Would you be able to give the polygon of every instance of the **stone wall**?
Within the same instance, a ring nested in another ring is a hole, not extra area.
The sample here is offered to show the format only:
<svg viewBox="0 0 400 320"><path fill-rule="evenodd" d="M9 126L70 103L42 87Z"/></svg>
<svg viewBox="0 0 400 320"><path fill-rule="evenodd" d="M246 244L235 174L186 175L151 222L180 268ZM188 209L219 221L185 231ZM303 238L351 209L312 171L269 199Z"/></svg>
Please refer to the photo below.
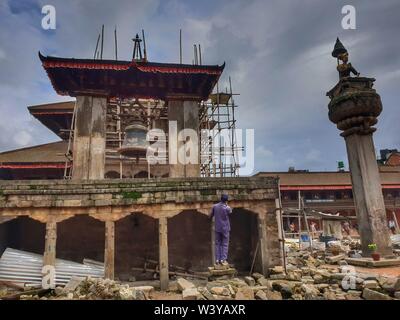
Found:
<svg viewBox="0 0 400 320"><path fill-rule="evenodd" d="M176 178L154 179L94 180L86 181L44 180L0 181L0 215L35 215L47 214L51 211L60 214L79 214L112 213L114 209L141 212L153 206L153 212L146 212L155 217L163 214L155 209L176 211L173 216L188 207L193 209L209 211L210 205L219 200L221 193L228 193L230 197L230 204L238 206L253 205L257 203L264 203L274 208L273 200L278 197L277 182L275 178L265 177L261 178ZM69 210L55 210L56 208Z"/></svg>
<svg viewBox="0 0 400 320"><path fill-rule="evenodd" d="M170 264L195 270L204 270L212 263L211 250L211 222L208 217L212 205L218 201L222 193L227 193L230 199L228 204L234 209L231 219L232 230L230 248L230 261L241 271L248 271L255 255L255 270L265 273L271 267L281 264L277 221L275 211L275 200L278 196L277 179L269 177L252 177L250 178L191 178L91 180L0 181L0 218L4 221L12 217L26 216L41 222L42 229L39 240L29 232L17 231L25 241L36 241L36 251L44 245L44 227L57 225L54 243L56 247L52 257L68 259L80 262L85 258L104 261L104 252L111 252L115 266L115 273L124 278L132 273L131 267L142 267L145 259L158 260L161 250L167 251ZM162 250L159 244L159 222L166 218L167 224L168 248ZM105 226L108 222L116 225L111 240L106 238ZM105 240L116 244L114 251L105 251ZM260 244L256 255L257 243Z"/></svg>

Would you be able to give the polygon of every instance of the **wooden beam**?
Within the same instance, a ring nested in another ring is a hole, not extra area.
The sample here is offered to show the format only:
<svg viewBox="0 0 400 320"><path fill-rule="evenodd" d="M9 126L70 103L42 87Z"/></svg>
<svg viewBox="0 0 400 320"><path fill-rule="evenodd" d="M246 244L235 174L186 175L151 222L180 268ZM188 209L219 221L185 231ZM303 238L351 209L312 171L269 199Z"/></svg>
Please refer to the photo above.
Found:
<svg viewBox="0 0 400 320"><path fill-rule="evenodd" d="M115 261L114 263L115 253L115 222L113 221L106 221L105 224L105 260L104 258L105 264L105 278L114 280L114 272L115 266L114 268Z"/></svg>
<svg viewBox="0 0 400 320"><path fill-rule="evenodd" d="M160 277L160 286L161 290L168 290L169 279L168 258L168 234L167 217L160 217L159 220L159 255Z"/></svg>
<svg viewBox="0 0 400 320"><path fill-rule="evenodd" d="M268 274L269 263L268 259L267 246L266 240L267 242L267 234L265 216L266 213L262 212L261 212L257 214L258 224L259 243L260 245L260 255L261 259L262 273L265 276L269 275Z"/></svg>
<svg viewBox="0 0 400 320"><path fill-rule="evenodd" d="M56 258L56 250L57 228L57 222L53 220L51 220L46 222L45 248L45 250L43 260L43 264L44 266L48 265L55 266Z"/></svg>

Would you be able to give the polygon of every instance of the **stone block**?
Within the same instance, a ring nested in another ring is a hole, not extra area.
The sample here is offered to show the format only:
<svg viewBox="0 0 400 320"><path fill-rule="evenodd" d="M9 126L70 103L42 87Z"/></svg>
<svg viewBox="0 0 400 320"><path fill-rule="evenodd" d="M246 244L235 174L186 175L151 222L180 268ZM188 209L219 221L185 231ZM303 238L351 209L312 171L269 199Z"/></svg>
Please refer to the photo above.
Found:
<svg viewBox="0 0 400 320"><path fill-rule="evenodd" d="M327 263L334 264L338 263L340 261L345 259L347 257L343 254L338 254L340 255L326 257L326 259L325 259Z"/></svg>
<svg viewBox="0 0 400 320"><path fill-rule="evenodd" d="M178 278L177 281L177 285L179 290L182 291L187 290L185 289L195 288L195 285L191 282L183 278Z"/></svg>
<svg viewBox="0 0 400 320"><path fill-rule="evenodd" d="M235 300L253 300L254 298L254 291L249 287L239 287L236 293Z"/></svg>
<svg viewBox="0 0 400 320"><path fill-rule="evenodd" d="M244 279L246 283L250 286L255 286L255 282L256 283L254 278L249 276L246 276Z"/></svg>
<svg viewBox="0 0 400 320"><path fill-rule="evenodd" d="M191 288L184 289L182 292L182 299L185 300L197 300L201 298L201 295L199 291L195 287L191 287Z"/></svg>
<svg viewBox="0 0 400 320"><path fill-rule="evenodd" d="M212 294L226 296L230 296L231 294L230 290L226 287L218 286L210 288L210 291Z"/></svg>
<svg viewBox="0 0 400 320"><path fill-rule="evenodd" d="M378 282L375 280L366 280L363 282L363 286L364 288L373 289L378 288L379 286Z"/></svg>
<svg viewBox="0 0 400 320"><path fill-rule="evenodd" d="M392 299L389 295L381 293L377 291L371 289L365 288L363 291L362 296L364 299L369 300L392 300Z"/></svg>
<svg viewBox="0 0 400 320"><path fill-rule="evenodd" d="M396 291L400 291L400 278L390 277L391 278L386 278L386 280L382 281L381 279L380 283L381 287L385 290L392 293Z"/></svg>
<svg viewBox="0 0 400 320"><path fill-rule="evenodd" d="M258 290L255 295L255 299L258 300L268 300L268 299L265 292L261 290Z"/></svg>

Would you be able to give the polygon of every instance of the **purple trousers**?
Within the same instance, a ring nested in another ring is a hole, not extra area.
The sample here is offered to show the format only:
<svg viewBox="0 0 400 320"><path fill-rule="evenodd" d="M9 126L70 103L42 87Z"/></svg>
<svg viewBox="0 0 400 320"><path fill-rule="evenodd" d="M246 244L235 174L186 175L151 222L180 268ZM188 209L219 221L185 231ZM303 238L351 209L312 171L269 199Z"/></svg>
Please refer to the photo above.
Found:
<svg viewBox="0 0 400 320"><path fill-rule="evenodd" d="M215 232L215 257L216 261L222 261L227 260L228 256L229 238L229 232Z"/></svg>

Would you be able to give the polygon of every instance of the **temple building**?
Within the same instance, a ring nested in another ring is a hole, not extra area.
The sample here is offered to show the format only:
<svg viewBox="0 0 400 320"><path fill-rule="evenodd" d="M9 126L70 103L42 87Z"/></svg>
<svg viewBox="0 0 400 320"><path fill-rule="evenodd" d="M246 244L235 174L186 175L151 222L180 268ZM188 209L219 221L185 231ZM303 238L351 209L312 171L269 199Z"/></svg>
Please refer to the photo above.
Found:
<svg viewBox="0 0 400 320"><path fill-rule="evenodd" d="M299 198L303 198L305 207L314 210L330 214L338 214L341 216L352 217L356 216L350 173L344 170L332 171L324 171L320 172L304 170L295 170L292 168L286 172L260 172L254 176L274 176L279 177L282 206L285 210L289 208L297 208L299 205ZM393 220L396 225L396 229L400 232L399 224L400 220L400 153L395 150L389 153L381 152L381 157L378 161L381 182L387 217L388 221ZM298 230L298 219L293 218L291 219L284 219L284 227L288 231L288 223L293 222ZM357 228L356 220L351 220L351 224ZM321 230L322 227L318 220L316 222ZM305 229L303 220L303 231Z"/></svg>
<svg viewBox="0 0 400 320"><path fill-rule="evenodd" d="M43 254L44 265L57 265L57 258L81 262L84 258L104 262L106 277L128 280L133 276L140 280L142 273L137 271L149 261L156 261L161 289L168 288L169 269L171 264L185 270L205 271L213 262L213 241L212 222L208 217L212 205L218 201L223 193L228 194L233 208L230 261L239 272L247 272L251 269L267 274L269 268L282 264L282 255L279 239L280 221L277 214L278 185L275 177L237 177L238 166L234 158L225 164L219 160L235 156L235 152L214 156L213 131L234 130L235 121L232 113L235 106L231 89L219 92L217 84L225 65L178 64L149 62L146 56L139 55L136 41L133 58L129 61L63 58L39 55L39 59L54 89L59 95L70 96L76 100L27 107L30 114L58 136L61 141L0 153L0 254L8 247ZM150 148L159 161L150 164L147 152ZM232 152L237 147L232 139L229 144ZM166 147L155 149L149 141ZM155 136L149 137L150 132L156 132ZM196 140L192 133L202 138Z"/></svg>

